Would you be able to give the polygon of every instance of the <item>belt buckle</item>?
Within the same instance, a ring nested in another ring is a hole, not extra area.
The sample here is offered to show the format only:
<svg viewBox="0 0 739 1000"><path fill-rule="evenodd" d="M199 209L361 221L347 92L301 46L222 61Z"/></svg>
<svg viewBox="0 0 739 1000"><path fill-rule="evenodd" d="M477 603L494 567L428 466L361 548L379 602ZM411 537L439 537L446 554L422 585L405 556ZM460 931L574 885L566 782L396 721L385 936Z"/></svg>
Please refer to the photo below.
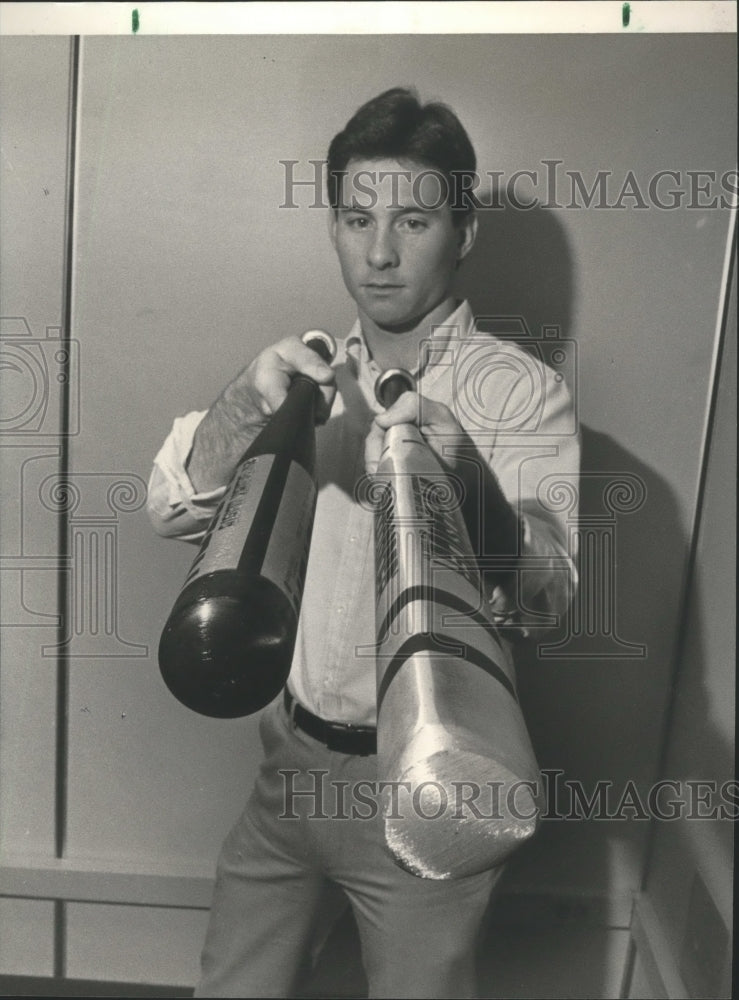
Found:
<svg viewBox="0 0 739 1000"><path fill-rule="evenodd" d="M326 745L328 749L336 752L347 753L354 756L372 756L372 750L363 749L354 749L364 741L370 741L372 734L365 728L346 723L332 723L328 731ZM348 741L342 744L343 739Z"/></svg>
<svg viewBox="0 0 739 1000"><path fill-rule="evenodd" d="M346 753L352 751L347 751L346 745L343 741L348 736L351 740L351 735L356 732L356 727L346 723L332 722L326 723L325 736L325 744L328 750L335 752Z"/></svg>

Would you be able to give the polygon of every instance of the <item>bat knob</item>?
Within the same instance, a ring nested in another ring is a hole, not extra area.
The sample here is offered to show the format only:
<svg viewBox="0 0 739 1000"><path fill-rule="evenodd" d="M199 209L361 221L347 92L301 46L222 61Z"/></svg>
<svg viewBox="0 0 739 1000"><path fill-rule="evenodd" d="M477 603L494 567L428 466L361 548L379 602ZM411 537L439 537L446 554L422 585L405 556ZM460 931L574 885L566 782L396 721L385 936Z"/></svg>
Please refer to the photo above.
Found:
<svg viewBox="0 0 739 1000"><path fill-rule="evenodd" d="M388 408L406 391L415 391L415 380L411 374L402 368L391 368L380 374L375 383L375 397L382 407Z"/></svg>
<svg viewBox="0 0 739 1000"><path fill-rule="evenodd" d="M336 354L336 345L333 337L328 333L319 329L312 329L304 333L301 338L302 342L315 351L325 362L330 364L333 360Z"/></svg>

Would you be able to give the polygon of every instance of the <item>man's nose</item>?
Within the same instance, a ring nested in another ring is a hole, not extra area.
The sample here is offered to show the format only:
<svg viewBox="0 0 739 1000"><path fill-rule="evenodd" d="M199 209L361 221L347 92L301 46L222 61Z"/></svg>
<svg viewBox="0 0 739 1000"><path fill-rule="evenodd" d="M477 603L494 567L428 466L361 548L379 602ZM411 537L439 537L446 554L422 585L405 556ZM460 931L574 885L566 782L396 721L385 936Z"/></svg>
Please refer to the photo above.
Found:
<svg viewBox="0 0 739 1000"><path fill-rule="evenodd" d="M368 254L369 263L376 269L382 269L398 266L399 258L393 235L390 230L380 227L376 231L369 247Z"/></svg>

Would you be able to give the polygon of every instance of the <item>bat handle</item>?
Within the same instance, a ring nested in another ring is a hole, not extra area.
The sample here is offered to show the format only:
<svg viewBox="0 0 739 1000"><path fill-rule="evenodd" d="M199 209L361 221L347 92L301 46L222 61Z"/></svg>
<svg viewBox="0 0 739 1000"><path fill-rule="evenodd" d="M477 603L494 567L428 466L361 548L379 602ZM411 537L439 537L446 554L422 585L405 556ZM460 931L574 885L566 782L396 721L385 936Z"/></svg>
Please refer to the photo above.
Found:
<svg viewBox="0 0 739 1000"><path fill-rule="evenodd" d="M301 338L302 342L316 352L322 360L329 364L332 362L336 354L336 345L332 336L323 330L318 329L314 329L305 332Z"/></svg>
<svg viewBox="0 0 739 1000"><path fill-rule="evenodd" d="M336 355L336 344L333 337L325 331L318 329L313 329L305 332L301 337L302 342L316 353L326 364L331 364ZM300 373L294 376L291 389L310 395L307 386L312 390L317 399L318 385L314 379L307 375Z"/></svg>
<svg viewBox="0 0 739 1000"><path fill-rule="evenodd" d="M391 368L382 373L375 382L375 396L378 402L386 409L393 405L404 392L415 390L415 380L409 372L400 368Z"/></svg>

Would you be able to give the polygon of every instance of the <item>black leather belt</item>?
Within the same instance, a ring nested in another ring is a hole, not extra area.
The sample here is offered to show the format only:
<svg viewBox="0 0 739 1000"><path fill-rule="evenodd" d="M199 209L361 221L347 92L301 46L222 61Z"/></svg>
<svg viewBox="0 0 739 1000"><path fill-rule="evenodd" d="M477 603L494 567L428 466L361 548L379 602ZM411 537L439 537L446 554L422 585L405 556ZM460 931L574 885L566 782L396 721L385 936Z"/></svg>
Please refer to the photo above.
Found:
<svg viewBox="0 0 739 1000"><path fill-rule="evenodd" d="M377 751L376 728L328 721L324 720L310 712L297 702L287 688L284 688L284 705L295 725L311 737L324 744L329 750L341 753L360 756L374 755Z"/></svg>

